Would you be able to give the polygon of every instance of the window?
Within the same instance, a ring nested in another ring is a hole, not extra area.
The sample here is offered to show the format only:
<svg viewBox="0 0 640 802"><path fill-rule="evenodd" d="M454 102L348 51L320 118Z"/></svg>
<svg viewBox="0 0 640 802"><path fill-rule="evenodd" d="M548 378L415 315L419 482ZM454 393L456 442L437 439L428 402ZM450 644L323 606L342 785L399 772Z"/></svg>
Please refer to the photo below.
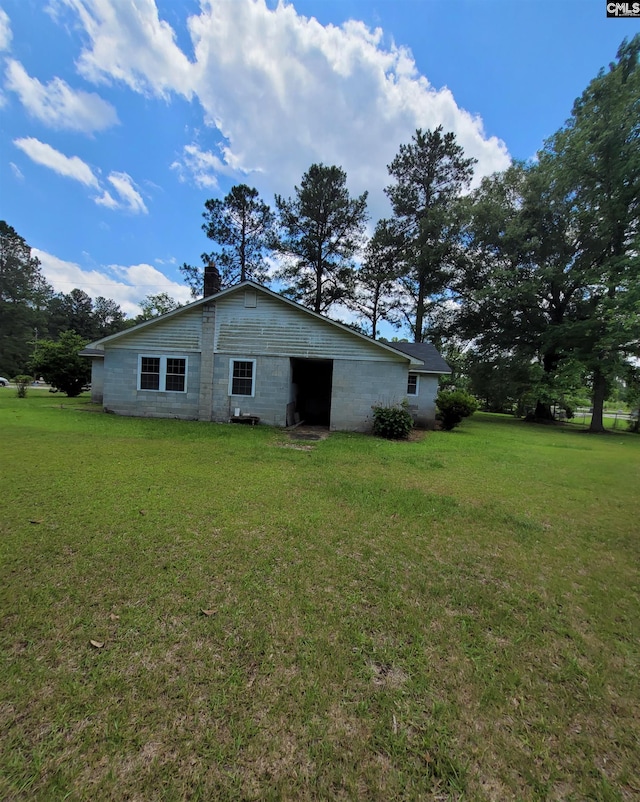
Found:
<svg viewBox="0 0 640 802"><path fill-rule="evenodd" d="M237 360L231 359L230 365L229 395L238 396L253 396L255 389L255 360Z"/></svg>
<svg viewBox="0 0 640 802"><path fill-rule="evenodd" d="M140 355L138 361L138 390L145 390L175 392L186 392L187 358L178 358L162 356L146 356Z"/></svg>
<svg viewBox="0 0 640 802"><path fill-rule="evenodd" d="M167 358L166 363L166 380L165 387L166 391L184 392L185 388L186 368L186 360L182 358Z"/></svg>
<svg viewBox="0 0 640 802"><path fill-rule="evenodd" d="M413 373L409 373L408 378L407 395L411 395L415 396L418 395L419 378L417 374Z"/></svg>
<svg viewBox="0 0 640 802"><path fill-rule="evenodd" d="M140 389L151 390L159 390L160 374L160 358L156 357L141 357L140 372Z"/></svg>

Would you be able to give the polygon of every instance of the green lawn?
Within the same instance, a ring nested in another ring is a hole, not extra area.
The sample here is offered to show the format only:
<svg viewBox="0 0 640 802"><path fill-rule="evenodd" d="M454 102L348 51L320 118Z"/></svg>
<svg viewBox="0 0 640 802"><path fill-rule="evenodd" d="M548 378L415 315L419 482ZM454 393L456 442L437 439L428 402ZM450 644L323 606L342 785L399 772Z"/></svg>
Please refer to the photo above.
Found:
<svg viewBox="0 0 640 802"><path fill-rule="evenodd" d="M477 414L452 433L429 433L418 442L392 443L361 435L335 434L321 442L300 443L271 428L130 419L93 412L89 401L34 393L24 400L0 393L0 649L0 799L23 800L634 800L640 797L639 577L640 437L623 433L592 436L570 427L535 427L506 417Z"/></svg>

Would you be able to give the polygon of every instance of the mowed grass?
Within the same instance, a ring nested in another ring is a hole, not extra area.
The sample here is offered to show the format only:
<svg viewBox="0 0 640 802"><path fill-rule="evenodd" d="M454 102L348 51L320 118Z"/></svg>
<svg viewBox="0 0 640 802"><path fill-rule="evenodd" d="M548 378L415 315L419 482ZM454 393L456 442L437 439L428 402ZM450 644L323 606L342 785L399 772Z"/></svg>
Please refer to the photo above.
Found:
<svg viewBox="0 0 640 802"><path fill-rule="evenodd" d="M4 800L631 800L640 798L640 731L638 538L640 515L640 437L623 433L593 436L564 427L535 427L504 417L478 414L453 433L434 432L415 442L393 443L354 434L333 434L325 441L301 443L272 428L129 419L92 412L88 401L32 394L24 401L3 393L0 397L2 511L0 515L0 798Z"/></svg>

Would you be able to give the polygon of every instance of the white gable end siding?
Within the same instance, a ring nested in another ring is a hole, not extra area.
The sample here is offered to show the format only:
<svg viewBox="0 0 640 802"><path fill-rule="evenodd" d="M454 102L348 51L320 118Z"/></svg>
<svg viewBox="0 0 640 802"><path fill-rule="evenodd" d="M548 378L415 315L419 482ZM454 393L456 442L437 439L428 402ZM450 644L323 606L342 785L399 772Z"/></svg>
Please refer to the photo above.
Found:
<svg viewBox="0 0 640 802"><path fill-rule="evenodd" d="M179 352L197 352L201 351L202 310L199 306L182 314L143 328L137 332L133 332L115 341L113 345L121 349L131 349L141 352L156 353Z"/></svg>
<svg viewBox="0 0 640 802"><path fill-rule="evenodd" d="M248 308L244 307L244 292L238 292L219 301L217 305L215 351L228 354L259 354L303 358L330 359L350 359L384 361L395 361L406 366L407 360L403 356L384 351L372 343L353 336L348 332L266 295L258 294L256 307Z"/></svg>

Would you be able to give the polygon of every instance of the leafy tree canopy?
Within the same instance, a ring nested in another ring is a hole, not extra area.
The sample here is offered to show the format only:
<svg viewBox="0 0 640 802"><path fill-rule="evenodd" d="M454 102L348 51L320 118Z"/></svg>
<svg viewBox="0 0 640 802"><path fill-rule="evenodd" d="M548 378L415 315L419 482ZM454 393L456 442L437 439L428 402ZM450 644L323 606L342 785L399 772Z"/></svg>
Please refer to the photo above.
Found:
<svg viewBox="0 0 640 802"><path fill-rule="evenodd" d="M346 185L346 173L339 167L314 163L303 176L300 186L295 188L295 197L287 199L276 195L276 203L280 232L274 247L285 258L285 264L277 276L287 284L286 294L317 312L326 312L334 303L347 301L353 296L354 276L354 256L362 243L367 216L367 192L356 198L351 197Z"/></svg>
<svg viewBox="0 0 640 802"><path fill-rule="evenodd" d="M402 246L397 255L402 264L401 281L405 294L404 315L416 342L421 342L425 336L426 312L429 299L443 295L449 286L453 269L463 257L460 239L461 222L459 217L457 201L462 191L467 188L472 178L475 159L465 157L462 147L456 142L455 135L439 126L434 131L417 129L410 144L403 144L387 170L395 181L385 189L393 207L395 232Z"/></svg>
<svg viewBox="0 0 640 802"><path fill-rule="evenodd" d="M24 371L30 353L32 349L31 343L37 335L37 329L42 330L46 323L46 306L53 292L43 277L38 259L32 256L30 246L6 221L0 221L0 371L4 375L13 376Z"/></svg>
<svg viewBox="0 0 640 802"><path fill-rule="evenodd" d="M60 390L70 397L74 397L80 394L84 385L90 380L91 368L89 360L78 353L86 346L87 342L81 335L71 331L62 332L57 342L50 340L43 340L38 342L37 348L30 362L31 371L36 375L43 376L46 381Z"/></svg>
<svg viewBox="0 0 640 802"><path fill-rule="evenodd" d="M222 288L247 280L263 283L268 282L268 268L266 257L271 248L275 217L269 205L260 200L258 191L244 184L233 186L224 199L210 199L205 202L204 223L202 227L208 238L216 244L216 250L202 254L203 265L213 261L220 273ZM186 282L190 286L193 298L201 297L203 293L203 268L184 263L180 269Z"/></svg>
<svg viewBox="0 0 640 802"><path fill-rule="evenodd" d="M180 307L179 303L165 292L146 296L140 303L142 312L136 319L137 324L169 312Z"/></svg>

